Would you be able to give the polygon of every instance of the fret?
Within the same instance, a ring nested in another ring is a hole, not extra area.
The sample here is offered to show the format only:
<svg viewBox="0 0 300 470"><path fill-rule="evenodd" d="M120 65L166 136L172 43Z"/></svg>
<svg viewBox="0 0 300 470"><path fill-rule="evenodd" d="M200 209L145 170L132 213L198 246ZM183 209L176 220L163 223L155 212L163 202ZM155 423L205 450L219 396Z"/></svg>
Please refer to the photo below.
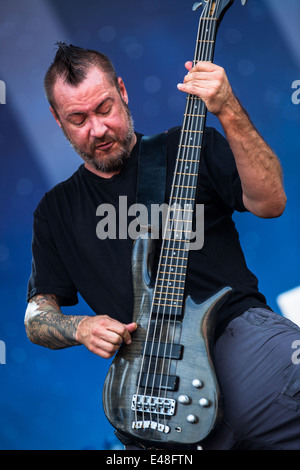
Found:
<svg viewBox="0 0 300 470"><path fill-rule="evenodd" d="M200 43L214 43L214 40L203 40L201 39L196 42Z"/></svg>
<svg viewBox="0 0 300 470"><path fill-rule="evenodd" d="M180 147L187 148L196 148L200 149L202 147L198 145L182 144L181 143Z"/></svg>
<svg viewBox="0 0 300 470"><path fill-rule="evenodd" d="M199 97L195 95L188 94L186 98L188 100L197 100L201 102L202 102L202 99ZM193 61L194 65L198 62Z"/></svg>
<svg viewBox="0 0 300 470"><path fill-rule="evenodd" d="M179 307L182 305L183 301L183 299L181 298L175 299L177 298L172 298L172 295L171 297L161 298L163 299L158 298L154 298L153 301L153 305L168 306L172 306Z"/></svg>
<svg viewBox="0 0 300 470"><path fill-rule="evenodd" d="M165 231L165 239L166 237L166 232L169 232L169 235L175 235L175 237L178 237L182 232L185 233L190 233L190 230L188 229L184 229L180 227L176 228L166 228ZM191 220L190 222L192 223Z"/></svg>
<svg viewBox="0 0 300 470"><path fill-rule="evenodd" d="M161 307L170 307L181 308L181 305L174 304L170 304L164 303L162 304L158 302L153 302L153 305L157 305Z"/></svg>
<svg viewBox="0 0 300 470"><path fill-rule="evenodd" d="M182 240L178 240L178 238L168 238L168 241L173 241L179 243L184 243L186 242Z"/></svg>
<svg viewBox="0 0 300 470"><path fill-rule="evenodd" d="M187 260L189 258L187 257L177 257L176 255L176 260L179 259ZM169 258L170 256L171 255L166 256L168 255L165 255L161 257L164 258Z"/></svg>
<svg viewBox="0 0 300 470"><path fill-rule="evenodd" d="M182 248L168 247L164 247L163 249L164 251L169 250L176 251L174 250L179 251L184 251L188 252L189 250L186 248Z"/></svg>
<svg viewBox="0 0 300 470"><path fill-rule="evenodd" d="M169 295L163 296L160 297L159 295L155 296L154 297L153 301L162 303L163 302L173 301L177 303L178 305L183 299L184 293L176 294L169 293ZM180 297L175 297L178 296Z"/></svg>
<svg viewBox="0 0 300 470"><path fill-rule="evenodd" d="M176 238L168 238L167 240L171 242L178 242L178 243L182 242L182 239L178 240L178 238L176 241ZM184 243L188 243L190 241L185 239Z"/></svg>
<svg viewBox="0 0 300 470"><path fill-rule="evenodd" d="M181 222L185 224L186 223L192 223L192 221L188 219L170 219L169 222ZM165 229L170 231L174 229L168 228L170 229ZM176 231L175 228L174 231Z"/></svg>
<svg viewBox="0 0 300 470"><path fill-rule="evenodd" d="M205 117L205 114L195 114L185 113L184 116L199 117Z"/></svg>
<svg viewBox="0 0 300 470"><path fill-rule="evenodd" d="M190 132L192 133L191 137L198 140L202 139L202 135L204 134L204 131L201 131L202 127L200 122L201 116L199 119L195 117L195 118L190 117L192 118L187 117L186 120L185 126L186 130L184 128L182 131L181 138L185 141L188 137L188 133ZM188 116L193 116L197 115L197 112L202 112L202 111L201 107L199 110L195 106L193 107L189 107L188 111L187 109Z"/></svg>
<svg viewBox="0 0 300 470"><path fill-rule="evenodd" d="M173 264L161 263L160 266L168 266L173 268L174 270L174 265ZM177 268L175 269L180 268L184 268L187 266L184 264L182 265L177 265L175 267Z"/></svg>
<svg viewBox="0 0 300 470"><path fill-rule="evenodd" d="M203 134L204 131L202 130L190 130L182 129L181 132L184 133L192 133Z"/></svg>
<svg viewBox="0 0 300 470"><path fill-rule="evenodd" d="M154 299L153 304L153 305L160 306L155 308L159 311L157 312L160 313L164 315L169 315L172 313L172 309L170 307L178 308L182 308L183 304L183 299L174 300L173 298L169 299L165 298L167 299L162 299L160 302L160 299ZM160 310L162 309L166 309L167 306L169 310ZM178 310L173 313L178 314Z"/></svg>
<svg viewBox="0 0 300 470"><path fill-rule="evenodd" d="M198 176L198 175L197 173L193 173L179 172L175 172L173 173L178 175L185 176Z"/></svg>
<svg viewBox="0 0 300 470"><path fill-rule="evenodd" d="M219 18L211 17L201 17L201 20L206 20L217 21L218 19Z"/></svg>
<svg viewBox="0 0 300 470"><path fill-rule="evenodd" d="M188 209L184 208L184 210L183 208L184 212L193 212L193 209ZM185 198L180 198L183 199L187 199ZM191 199L194 200L194 198ZM187 198L190 199L192 198Z"/></svg>
<svg viewBox="0 0 300 470"><path fill-rule="evenodd" d="M161 284L159 284L158 283L157 288L161 287L159 288L165 289L169 289L170 287L169 285L165 286ZM172 289L178 289L183 290L186 288L182 287L172 286Z"/></svg>
<svg viewBox="0 0 300 470"><path fill-rule="evenodd" d="M185 280L174 279L170 281L173 281L171 282L185 283ZM165 281L165 282L167 281L163 278L159 278L159 276L157 280L161 281ZM168 273L173 275L175 274L173 273ZM169 278L168 281L169 282L170 282Z"/></svg>
<svg viewBox="0 0 300 470"><path fill-rule="evenodd" d="M174 187L189 188L196 189L196 186L191 186L187 185L183 186L185 185L174 185Z"/></svg>
<svg viewBox="0 0 300 470"><path fill-rule="evenodd" d="M163 269L163 270L160 269L158 274L164 276L164 279L166 279L166 276L177 276L181 278L181 277L185 275L185 271L187 267L186 265L180 266L180 267L182 270L182 272L176 271L174 271L174 269L172 265L168 265L168 267L172 267L172 270L167 270ZM174 277L173 280L175 279ZM172 280L171 278L170 280ZM178 267L179 269L179 266Z"/></svg>

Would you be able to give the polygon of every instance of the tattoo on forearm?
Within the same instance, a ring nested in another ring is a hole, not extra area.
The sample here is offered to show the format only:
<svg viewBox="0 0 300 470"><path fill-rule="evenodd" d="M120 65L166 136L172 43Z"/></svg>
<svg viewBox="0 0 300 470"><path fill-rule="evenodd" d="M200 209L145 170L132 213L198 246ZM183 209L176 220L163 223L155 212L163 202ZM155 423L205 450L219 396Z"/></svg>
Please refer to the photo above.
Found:
<svg viewBox="0 0 300 470"><path fill-rule="evenodd" d="M39 294L30 300L26 314L25 321L27 333L30 340L34 343L53 349L60 349L80 344L75 338L77 327L83 317L82 316L66 315L62 314L60 307L60 302L58 297L50 294Z"/></svg>

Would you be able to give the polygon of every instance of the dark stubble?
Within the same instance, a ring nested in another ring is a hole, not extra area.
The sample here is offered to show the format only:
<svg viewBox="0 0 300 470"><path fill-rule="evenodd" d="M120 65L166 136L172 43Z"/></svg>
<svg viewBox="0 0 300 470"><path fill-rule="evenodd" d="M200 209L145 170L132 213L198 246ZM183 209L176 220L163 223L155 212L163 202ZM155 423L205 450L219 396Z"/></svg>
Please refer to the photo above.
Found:
<svg viewBox="0 0 300 470"><path fill-rule="evenodd" d="M87 153L80 149L72 140L68 135L63 126L62 127L65 136L75 150L83 160L96 170L104 173L119 172L124 167L125 163L129 156L132 140L134 133L134 126L131 114L126 102L121 98L126 112L127 124L127 132L124 139L119 139L112 135L106 134L104 138L95 138L90 145L89 153ZM97 159L93 156L97 146L106 142L117 142L121 145L119 151L106 156L101 159Z"/></svg>

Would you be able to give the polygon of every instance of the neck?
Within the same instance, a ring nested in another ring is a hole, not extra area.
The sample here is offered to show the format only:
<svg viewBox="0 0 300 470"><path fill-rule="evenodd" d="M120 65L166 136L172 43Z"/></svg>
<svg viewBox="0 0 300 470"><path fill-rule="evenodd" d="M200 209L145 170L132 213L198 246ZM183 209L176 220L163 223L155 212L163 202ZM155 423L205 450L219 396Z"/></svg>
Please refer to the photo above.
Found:
<svg viewBox="0 0 300 470"><path fill-rule="evenodd" d="M92 166L89 164L85 162L84 165L87 170L102 178L109 179L115 175L119 173L119 171L111 172L102 172L96 169Z"/></svg>

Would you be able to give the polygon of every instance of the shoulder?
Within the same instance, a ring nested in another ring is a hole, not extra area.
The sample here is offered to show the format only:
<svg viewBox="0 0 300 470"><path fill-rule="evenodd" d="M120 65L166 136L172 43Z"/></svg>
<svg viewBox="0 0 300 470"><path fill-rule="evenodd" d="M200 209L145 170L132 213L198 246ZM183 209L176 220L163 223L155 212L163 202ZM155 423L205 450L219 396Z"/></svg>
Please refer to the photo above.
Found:
<svg viewBox="0 0 300 470"><path fill-rule="evenodd" d="M81 179L82 165L75 172L67 179L57 184L52 188L48 191L47 191L39 202L34 212L34 216L42 217L46 217L49 212L52 209L58 206L62 207L65 199L73 196L79 183Z"/></svg>

